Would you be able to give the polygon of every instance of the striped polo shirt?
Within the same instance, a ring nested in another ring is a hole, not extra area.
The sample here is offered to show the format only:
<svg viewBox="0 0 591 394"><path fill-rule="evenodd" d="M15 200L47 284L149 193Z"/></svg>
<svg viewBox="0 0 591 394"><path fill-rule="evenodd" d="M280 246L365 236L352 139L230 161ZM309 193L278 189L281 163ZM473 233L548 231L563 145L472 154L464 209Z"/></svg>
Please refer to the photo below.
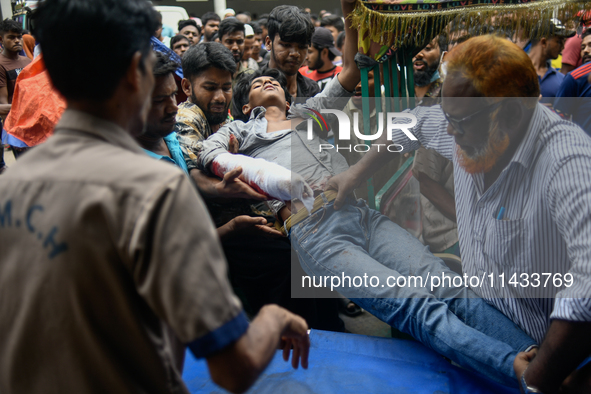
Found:
<svg viewBox="0 0 591 394"><path fill-rule="evenodd" d="M468 174L458 163L454 138L446 133L447 124L440 105L432 107L419 107L411 111L418 117L418 124L411 130L419 141L411 141L401 133L394 133L394 142L402 145L407 149L418 149L420 141L425 147L434 149L454 162L456 211L463 268L468 277L477 276L481 279L480 285L470 284L474 291L505 314L540 344L552 318L574 321L591 321L591 140L580 127L561 118L550 110L538 103L526 133L511 161L492 185L484 191L484 173ZM565 274L572 274L572 285L566 287ZM501 207L505 213L499 221Z"/></svg>

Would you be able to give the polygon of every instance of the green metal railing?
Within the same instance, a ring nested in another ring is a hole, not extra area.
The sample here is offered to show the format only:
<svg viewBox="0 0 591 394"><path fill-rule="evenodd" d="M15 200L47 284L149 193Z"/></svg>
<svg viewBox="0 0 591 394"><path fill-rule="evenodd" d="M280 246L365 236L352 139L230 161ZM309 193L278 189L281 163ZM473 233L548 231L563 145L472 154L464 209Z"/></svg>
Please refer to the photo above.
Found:
<svg viewBox="0 0 591 394"><path fill-rule="evenodd" d="M398 112L415 106L414 83L412 61L413 48L409 49L399 49L394 56L383 63L383 83L385 90L385 109L389 112ZM373 70L374 80L376 114L380 114L382 107L382 96L381 87L382 83L380 75L380 65L376 64L375 66L361 69L362 95L363 134L367 135L372 135L375 131L370 130L370 121L369 72ZM370 208L379 210L381 198L401 173L399 169L394 175L376 194L372 177L367 181L368 201ZM364 142L368 145L372 144L369 140ZM406 167L411 164L405 163Z"/></svg>

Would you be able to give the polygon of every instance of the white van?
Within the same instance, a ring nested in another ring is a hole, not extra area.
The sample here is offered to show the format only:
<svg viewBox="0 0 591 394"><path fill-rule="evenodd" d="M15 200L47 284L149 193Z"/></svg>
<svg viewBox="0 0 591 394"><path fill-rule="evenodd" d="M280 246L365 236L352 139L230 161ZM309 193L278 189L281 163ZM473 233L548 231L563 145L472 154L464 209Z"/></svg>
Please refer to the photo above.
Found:
<svg viewBox="0 0 591 394"><path fill-rule="evenodd" d="M162 23L172 28L175 34L178 33L178 21L190 19L187 11L183 7L173 6L154 6L154 8L162 14Z"/></svg>

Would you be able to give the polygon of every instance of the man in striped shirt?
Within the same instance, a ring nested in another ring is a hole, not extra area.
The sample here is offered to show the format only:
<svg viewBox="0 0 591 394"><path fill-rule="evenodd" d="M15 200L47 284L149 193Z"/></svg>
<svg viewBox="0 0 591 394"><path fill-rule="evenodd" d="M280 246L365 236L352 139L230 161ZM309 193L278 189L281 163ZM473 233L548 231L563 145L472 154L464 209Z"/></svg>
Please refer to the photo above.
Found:
<svg viewBox="0 0 591 394"><path fill-rule="evenodd" d="M509 41L493 36L481 36L469 40L450 53L447 78L443 86L441 106L415 108L412 112L419 121L411 130L417 141L395 131L390 142L385 135L362 160L347 171L332 178L327 187L338 191L335 209L340 208L350 193L362 180L367 179L391 157L375 148L380 143L397 143L408 149L417 149L420 144L435 149L454 163L457 220L464 273L471 277L483 278L479 286L471 285L474 291L505 314L542 345L537 353L523 354L515 364L516 374L523 379L522 385L539 390L527 392L556 392L563 382L591 352L591 226L588 219L591 196L591 141L579 127L562 119L538 103L539 89L537 74L526 54ZM589 375L589 364L576 373ZM394 123L405 123L398 118Z"/></svg>

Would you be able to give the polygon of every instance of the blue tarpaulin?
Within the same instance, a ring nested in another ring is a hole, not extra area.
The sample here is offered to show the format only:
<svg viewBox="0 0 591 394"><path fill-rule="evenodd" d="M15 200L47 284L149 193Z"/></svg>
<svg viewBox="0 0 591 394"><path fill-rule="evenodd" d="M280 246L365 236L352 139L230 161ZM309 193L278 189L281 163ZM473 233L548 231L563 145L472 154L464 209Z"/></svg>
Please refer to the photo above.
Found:
<svg viewBox="0 0 591 394"><path fill-rule="evenodd" d="M292 370L290 362L283 361L281 351L277 352L270 365L248 393L267 394L302 394L306 393L331 394L385 393L408 394L414 393L437 394L499 394L503 393L518 394L518 389L511 389L452 365L441 356L417 342L388 338L382 338L313 330L310 335L311 345L308 370ZM187 352L183 377L191 393L225 393L225 391L214 384L209 378L205 360L196 360L191 353Z"/></svg>

